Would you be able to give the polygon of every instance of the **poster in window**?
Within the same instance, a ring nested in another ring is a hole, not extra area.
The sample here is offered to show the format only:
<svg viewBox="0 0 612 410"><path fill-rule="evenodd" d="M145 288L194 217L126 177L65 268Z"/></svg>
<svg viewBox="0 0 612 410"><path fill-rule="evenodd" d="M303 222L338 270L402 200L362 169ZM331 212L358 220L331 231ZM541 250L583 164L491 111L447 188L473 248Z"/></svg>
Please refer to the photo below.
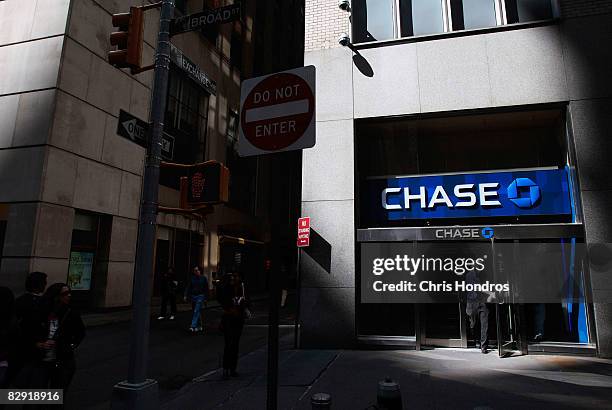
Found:
<svg viewBox="0 0 612 410"><path fill-rule="evenodd" d="M72 251L70 255L70 261L67 282L68 286L70 286L72 290L90 290L91 286L91 278L93 265L94 253L92 252L84 252Z"/></svg>

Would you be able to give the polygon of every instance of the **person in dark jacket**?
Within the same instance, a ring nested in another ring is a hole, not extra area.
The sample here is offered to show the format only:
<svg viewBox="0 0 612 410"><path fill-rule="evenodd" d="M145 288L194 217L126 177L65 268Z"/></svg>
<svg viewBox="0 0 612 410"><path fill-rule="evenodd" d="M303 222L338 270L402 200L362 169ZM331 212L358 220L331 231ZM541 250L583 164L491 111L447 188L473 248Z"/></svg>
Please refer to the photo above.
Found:
<svg viewBox="0 0 612 410"><path fill-rule="evenodd" d="M239 343L244 324L245 316L248 303L245 295L244 286L237 273L228 273L221 282L218 291L217 298L223 309L221 328L224 334L223 376L225 378L229 376L238 377L237 368L239 349Z"/></svg>
<svg viewBox="0 0 612 410"><path fill-rule="evenodd" d="M184 300L186 301L190 299L192 303L192 318L190 328L191 332L203 331L203 325L202 327L203 318L201 310L208 298L209 290L208 280L204 274L202 268L196 265L192 270L192 274L185 290Z"/></svg>
<svg viewBox="0 0 612 410"><path fill-rule="evenodd" d="M70 306L71 296L71 289L64 283L55 283L48 288L43 297L43 302L45 317L40 340L37 344L42 354L41 360L49 370L49 388L56 389L63 389L65 395L76 370L74 352L85 336L85 327L79 314Z"/></svg>
<svg viewBox="0 0 612 410"><path fill-rule="evenodd" d="M161 311L158 320L164 320L166 316L168 302L170 305L170 313L169 320L174 320L176 312L176 291L178 286L178 282L173 268L169 267L162 275L161 280L161 293L162 297L161 306Z"/></svg>
<svg viewBox="0 0 612 410"><path fill-rule="evenodd" d="M9 383L10 372L15 364L15 360L17 344L17 337L18 337L16 320L14 314L14 309L15 299L13 293L9 288L2 286L0 289L0 388L7 388Z"/></svg>
<svg viewBox="0 0 612 410"><path fill-rule="evenodd" d="M45 372L40 366L40 351L36 345L41 326L42 305L42 297L47 285L47 275L43 272L31 272L27 277L25 283L26 292L15 300L15 317L18 328L18 346L15 357L9 371L9 379L14 380L15 387L22 388L43 388L46 380Z"/></svg>
<svg viewBox="0 0 612 410"><path fill-rule="evenodd" d="M467 291L466 313L469 318L469 331L476 341L476 345L481 351L484 354L488 353L488 324L489 310L486 303L494 301L495 294L491 292L477 291ZM473 284L479 284L480 280L476 272L471 271L466 274L466 283ZM476 330L480 326L480 336L479 339Z"/></svg>

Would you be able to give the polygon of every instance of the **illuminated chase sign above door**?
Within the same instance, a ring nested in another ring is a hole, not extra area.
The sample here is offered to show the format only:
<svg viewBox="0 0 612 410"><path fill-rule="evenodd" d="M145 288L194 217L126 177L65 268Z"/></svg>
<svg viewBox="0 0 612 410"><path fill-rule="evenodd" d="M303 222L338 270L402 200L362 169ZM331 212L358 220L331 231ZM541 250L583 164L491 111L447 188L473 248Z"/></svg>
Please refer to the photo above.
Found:
<svg viewBox="0 0 612 410"><path fill-rule="evenodd" d="M369 205L369 216L377 220L390 221L408 219L454 218L538 215L556 215L571 214L570 191L566 170L560 169L539 169L534 170L425 176L418 177L395 177L379 178L368 180L366 189L368 197L366 201Z"/></svg>

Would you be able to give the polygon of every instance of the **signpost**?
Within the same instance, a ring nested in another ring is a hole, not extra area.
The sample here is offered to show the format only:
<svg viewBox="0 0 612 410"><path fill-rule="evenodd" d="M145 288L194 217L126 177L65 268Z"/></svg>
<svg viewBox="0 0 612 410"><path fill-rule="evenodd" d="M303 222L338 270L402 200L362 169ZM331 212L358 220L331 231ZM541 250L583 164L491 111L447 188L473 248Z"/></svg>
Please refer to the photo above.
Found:
<svg viewBox="0 0 612 410"><path fill-rule="evenodd" d="M240 19L240 14L241 6L239 2L238 3L230 5L185 16L174 19L171 24L170 31L171 36L181 33L191 31L198 30L214 24L221 24L231 22Z"/></svg>
<svg viewBox="0 0 612 410"><path fill-rule="evenodd" d="M248 156L309 148L315 145L315 66L308 66L269 75L255 78L244 81L241 88L241 103L240 132L238 144L238 152L240 156Z"/></svg>
<svg viewBox="0 0 612 410"><path fill-rule="evenodd" d="M125 111L121 110L120 111L117 130L117 134L145 148L149 147L147 137L149 129L149 124L142 120ZM166 160L173 160L174 141L174 137L164 132L162 135L161 146L161 157Z"/></svg>
<svg viewBox="0 0 612 410"><path fill-rule="evenodd" d="M150 110L150 125L127 112L121 111L117 133L121 136L145 147L147 152L143 181L134 276L133 308L128 373L127 379L114 386L111 404L112 409L140 410L159 408L158 387L156 381L146 378L147 372L151 290L150 281L152 271L158 207L159 179L161 158L172 159L175 139L163 132L170 64L171 59L202 86L214 95L217 87L199 68L170 43L170 35L198 29L207 25L225 23L240 18L240 3L225 7L173 20L174 10L174 0L162 0L157 3L131 10L127 20L120 15L113 15L114 27L120 27L122 31L111 34L111 44L119 46L119 50L109 55L110 62L120 67L132 67L133 73L155 68ZM160 8L160 16L155 57L155 64L144 68L140 67L140 54L142 50L143 28L142 11L152 8ZM127 48L122 47L122 40L127 40Z"/></svg>
<svg viewBox="0 0 612 410"><path fill-rule="evenodd" d="M155 61L155 70L150 109L151 128L148 134L147 154L145 163L138 229L138 235L134 276L134 289L132 298L133 310L131 325L128 372L127 379L114 386L110 407L116 410L145 410L159 408L158 386L156 380L147 379L149 326L150 322L151 286L151 274L153 267L158 205L159 181L159 167L161 154L164 114L166 110L170 53L169 44L169 29L171 19L174 13L174 0L162 0L155 7L161 7ZM136 127L139 123L128 120L120 122L120 127L125 128L128 136L131 126L132 136L137 136Z"/></svg>
<svg viewBox="0 0 612 410"><path fill-rule="evenodd" d="M310 217L303 217L298 219L298 226L297 247L309 247L310 231Z"/></svg>

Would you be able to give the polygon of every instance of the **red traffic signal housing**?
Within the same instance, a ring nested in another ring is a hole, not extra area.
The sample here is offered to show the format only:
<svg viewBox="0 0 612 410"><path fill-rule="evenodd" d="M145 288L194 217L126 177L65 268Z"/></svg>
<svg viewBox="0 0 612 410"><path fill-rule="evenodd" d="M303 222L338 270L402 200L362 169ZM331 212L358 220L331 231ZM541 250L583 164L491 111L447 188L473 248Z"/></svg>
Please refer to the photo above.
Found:
<svg viewBox="0 0 612 410"><path fill-rule="evenodd" d="M187 190L186 197L187 203L192 206L197 205L221 203L228 201L229 187L229 169L222 164L216 161L209 161L199 164L195 164L190 167L186 186Z"/></svg>
<svg viewBox="0 0 612 410"><path fill-rule="evenodd" d="M108 54L108 60L110 64L120 68L140 68L144 33L144 10L140 7L131 7L129 13L120 13L112 15L112 22L114 27L118 27L120 31L114 32L110 34L110 45L117 46L117 50L110 51Z"/></svg>

